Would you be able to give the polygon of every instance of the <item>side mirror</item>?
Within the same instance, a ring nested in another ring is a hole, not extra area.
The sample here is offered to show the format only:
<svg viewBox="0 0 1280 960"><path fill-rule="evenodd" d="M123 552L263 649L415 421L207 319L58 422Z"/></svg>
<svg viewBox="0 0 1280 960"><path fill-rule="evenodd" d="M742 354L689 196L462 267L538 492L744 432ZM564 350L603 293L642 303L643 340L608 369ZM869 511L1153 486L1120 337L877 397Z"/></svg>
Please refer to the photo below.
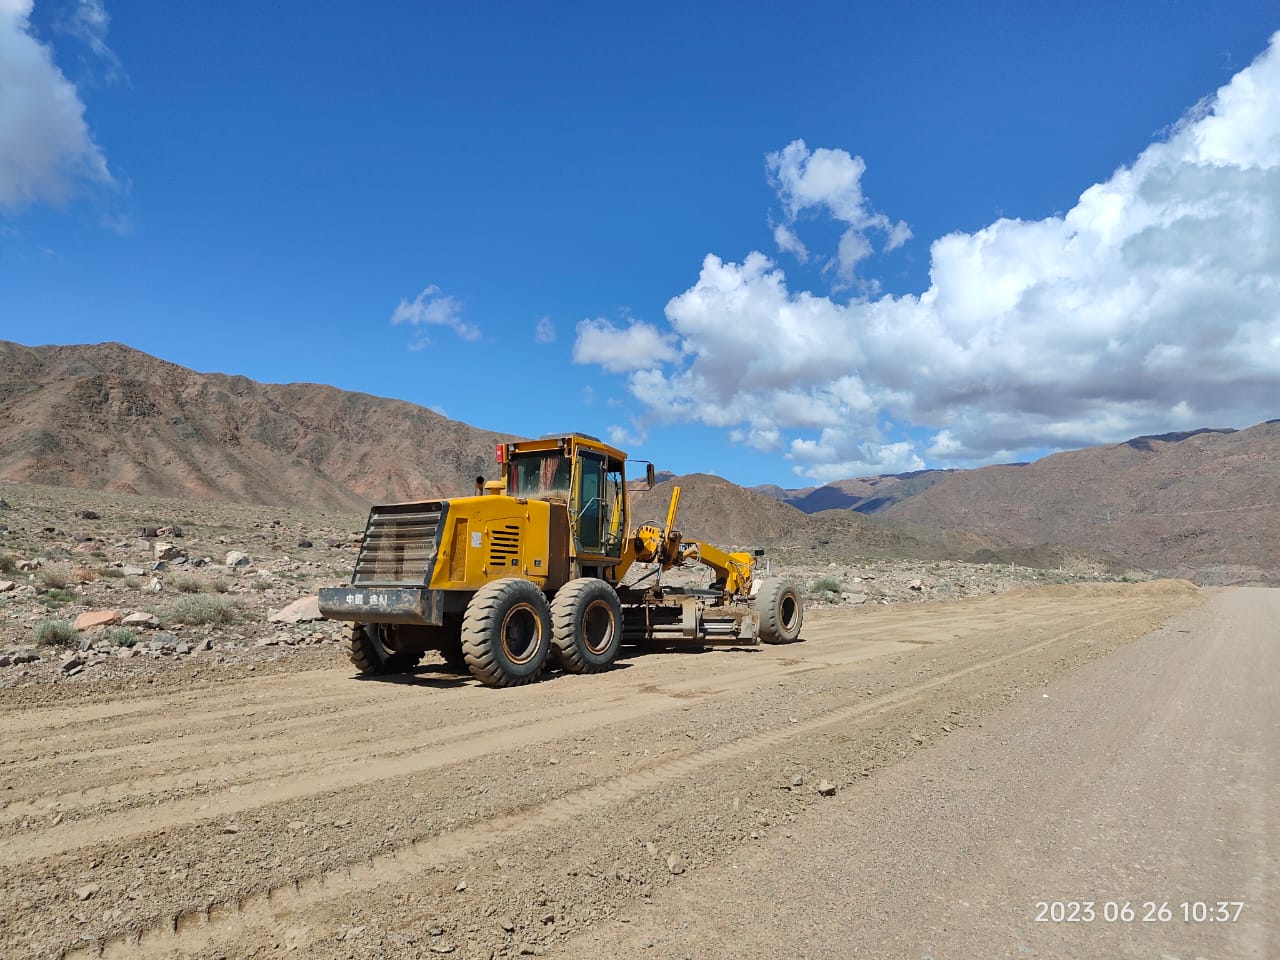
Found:
<svg viewBox="0 0 1280 960"><path fill-rule="evenodd" d="M648 463L646 469L646 477L648 486L651 490L655 485L655 468L653 463Z"/></svg>

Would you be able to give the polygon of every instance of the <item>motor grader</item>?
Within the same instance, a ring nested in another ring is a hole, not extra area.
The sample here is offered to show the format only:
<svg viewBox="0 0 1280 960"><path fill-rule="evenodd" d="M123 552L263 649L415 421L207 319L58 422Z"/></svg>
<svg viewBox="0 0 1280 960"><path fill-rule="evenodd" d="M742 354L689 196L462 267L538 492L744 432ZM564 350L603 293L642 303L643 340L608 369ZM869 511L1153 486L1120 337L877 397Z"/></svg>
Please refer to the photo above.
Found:
<svg viewBox="0 0 1280 960"><path fill-rule="evenodd" d="M798 637L804 615L800 589L785 579L755 576L759 552L732 552L683 536L675 525L681 488L674 488L665 519L634 523L623 452L591 436L576 433L497 445L501 479L477 482L477 496L374 506L370 512L350 585L319 590L320 613L329 618L348 621L349 657L363 675L410 671L428 650L439 650L450 665L467 669L486 686L505 687L533 681L550 665L576 674L604 671L613 664L623 643L742 645L791 642ZM695 561L714 571L714 582L707 589L664 586L662 573ZM623 580L637 562L654 567L629 585ZM654 486L653 464L647 464L647 484Z"/></svg>

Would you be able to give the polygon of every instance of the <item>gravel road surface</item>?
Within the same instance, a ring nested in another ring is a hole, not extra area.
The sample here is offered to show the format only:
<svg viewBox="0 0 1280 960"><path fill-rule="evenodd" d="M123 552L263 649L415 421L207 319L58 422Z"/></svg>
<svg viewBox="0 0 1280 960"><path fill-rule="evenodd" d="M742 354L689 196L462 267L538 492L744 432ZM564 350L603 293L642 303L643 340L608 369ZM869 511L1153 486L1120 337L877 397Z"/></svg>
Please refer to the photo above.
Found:
<svg viewBox="0 0 1280 960"><path fill-rule="evenodd" d="M607 675L555 678L513 690L491 690L430 663L413 676L363 682L335 655L252 675L209 668L178 682L117 681L0 691L0 957L376 958L564 956L766 957L1103 955L1101 947L1185 956L1274 955L1276 788L1275 593L1242 590L1206 596L1188 583L1166 582L1051 587L962 602L827 610L807 619L803 642L779 648L633 655ZM1036 900L1245 900L1244 915L1231 926L1034 924Z"/></svg>
<svg viewBox="0 0 1280 960"><path fill-rule="evenodd" d="M679 889L654 900L636 922L604 930L581 955L597 957L793 958L1146 958L1169 960L1279 957L1280 945L1280 590L1234 589L1216 593L1211 603L987 718L979 724L850 789L794 829L736 853Z"/></svg>

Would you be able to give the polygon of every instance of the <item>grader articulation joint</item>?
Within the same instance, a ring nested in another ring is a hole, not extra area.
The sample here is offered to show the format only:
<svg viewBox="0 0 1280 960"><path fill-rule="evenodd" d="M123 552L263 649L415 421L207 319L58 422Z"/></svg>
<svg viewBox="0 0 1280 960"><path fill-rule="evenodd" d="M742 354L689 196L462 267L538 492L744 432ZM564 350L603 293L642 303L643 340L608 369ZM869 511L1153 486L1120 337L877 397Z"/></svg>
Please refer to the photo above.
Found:
<svg viewBox="0 0 1280 960"><path fill-rule="evenodd" d="M372 507L350 586L320 590L320 610L328 618L349 621L349 655L362 674L412 670L430 648L490 686L510 686L534 680L550 665L578 674L609 669L624 642L743 645L797 640L804 615L800 589L784 579L755 576L755 555L685 538L675 526L681 488L675 486L664 525L649 521L633 527L623 452L595 438L577 433L497 445L500 480L477 479L477 496ZM708 588L664 587L661 573L695 562L711 568L715 578ZM636 563L654 564L651 573L628 584L623 580ZM646 473L653 486L652 464Z"/></svg>

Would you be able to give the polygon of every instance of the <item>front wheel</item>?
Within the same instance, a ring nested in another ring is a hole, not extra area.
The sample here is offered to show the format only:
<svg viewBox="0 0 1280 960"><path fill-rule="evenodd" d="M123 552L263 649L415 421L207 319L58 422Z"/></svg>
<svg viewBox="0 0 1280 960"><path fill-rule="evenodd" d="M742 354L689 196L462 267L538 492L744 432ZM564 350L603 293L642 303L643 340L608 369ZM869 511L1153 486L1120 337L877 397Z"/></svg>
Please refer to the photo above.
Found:
<svg viewBox="0 0 1280 960"><path fill-rule="evenodd" d="M759 637L762 642L770 644L781 644L794 642L798 638L803 620L803 603L798 585L781 578L766 578L761 583L753 604L759 615L760 620Z"/></svg>
<svg viewBox="0 0 1280 960"><path fill-rule="evenodd" d="M473 676L490 687L504 687L527 683L536 679L545 667L551 644L551 628L549 607L541 590L529 581L517 578L504 578L488 583L477 591L468 603L462 625L462 654Z"/></svg>
<svg viewBox="0 0 1280 960"><path fill-rule="evenodd" d="M623 635L623 615L617 592L607 582L594 578L579 578L564 585L556 593L551 604L553 654L562 668L571 673L594 673L609 669L618 655Z"/></svg>

